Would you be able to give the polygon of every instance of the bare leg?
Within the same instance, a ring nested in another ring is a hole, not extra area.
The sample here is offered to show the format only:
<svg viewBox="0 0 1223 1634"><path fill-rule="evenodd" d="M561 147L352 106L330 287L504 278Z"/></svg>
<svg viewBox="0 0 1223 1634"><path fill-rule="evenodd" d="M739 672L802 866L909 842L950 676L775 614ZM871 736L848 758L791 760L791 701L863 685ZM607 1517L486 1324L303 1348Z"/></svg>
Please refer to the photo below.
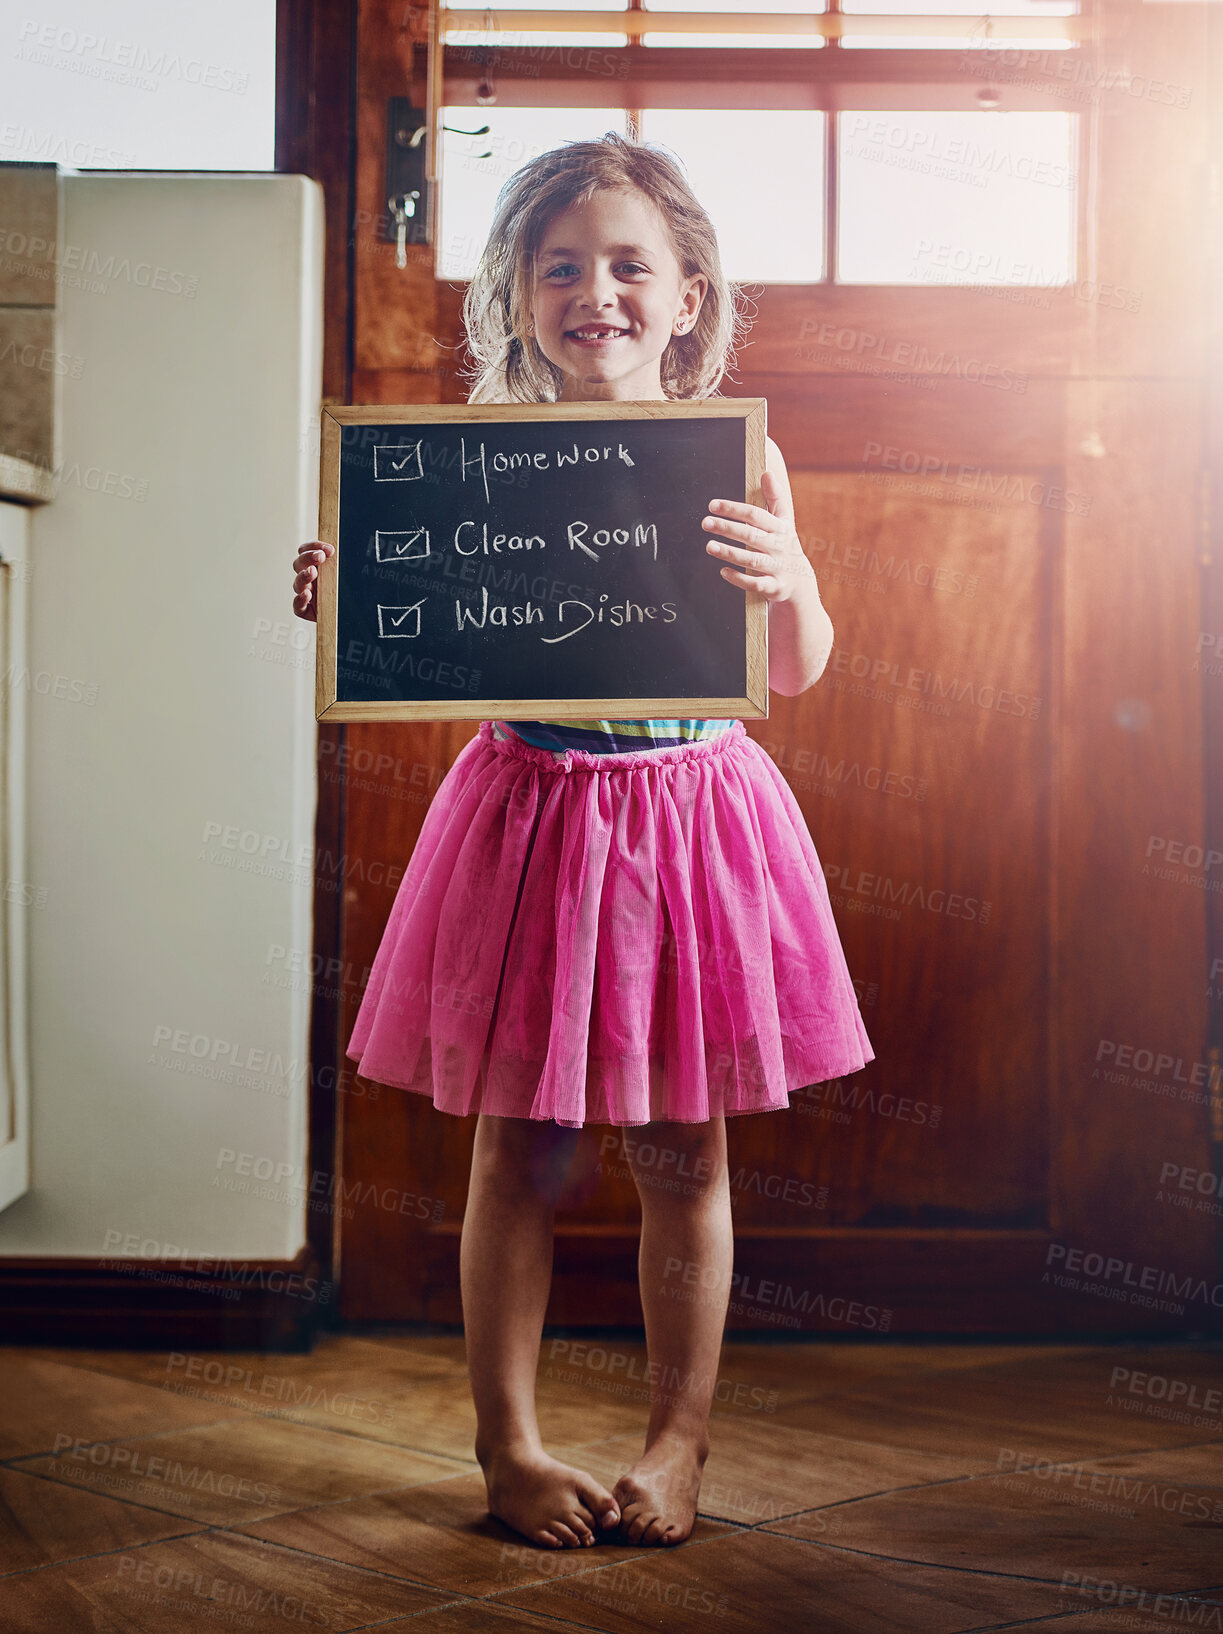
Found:
<svg viewBox="0 0 1223 1634"><path fill-rule="evenodd" d="M479 1115L461 1241L461 1280L467 1359L477 1422L475 1453L485 1475L490 1512L537 1544L553 1548L593 1544L600 1529L618 1524L618 1508L610 1493L585 1472L557 1461L543 1451L535 1409L535 1385L542 1330L551 1279L557 1170L563 1176L577 1133L546 1122Z"/></svg>
<svg viewBox="0 0 1223 1634"><path fill-rule="evenodd" d="M733 1264L733 1238L724 1120L720 1117L704 1124L656 1123L625 1132L626 1149L643 1209L639 1275L651 1379L651 1408L644 1455L623 1475L612 1491L623 1512L625 1533L631 1543L677 1544L691 1533L709 1440L708 1423L716 1380Z"/></svg>

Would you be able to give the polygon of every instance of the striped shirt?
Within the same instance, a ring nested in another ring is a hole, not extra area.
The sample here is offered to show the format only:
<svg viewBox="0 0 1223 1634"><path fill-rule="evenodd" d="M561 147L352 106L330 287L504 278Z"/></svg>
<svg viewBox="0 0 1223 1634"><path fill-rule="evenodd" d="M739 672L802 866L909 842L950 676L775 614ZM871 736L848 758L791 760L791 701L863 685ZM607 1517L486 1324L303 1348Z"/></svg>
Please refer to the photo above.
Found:
<svg viewBox="0 0 1223 1634"><path fill-rule="evenodd" d="M732 727L733 720L666 720L594 720L493 722L494 735L502 739L511 736L558 755L574 749L596 754L628 752L668 747L716 736Z"/></svg>

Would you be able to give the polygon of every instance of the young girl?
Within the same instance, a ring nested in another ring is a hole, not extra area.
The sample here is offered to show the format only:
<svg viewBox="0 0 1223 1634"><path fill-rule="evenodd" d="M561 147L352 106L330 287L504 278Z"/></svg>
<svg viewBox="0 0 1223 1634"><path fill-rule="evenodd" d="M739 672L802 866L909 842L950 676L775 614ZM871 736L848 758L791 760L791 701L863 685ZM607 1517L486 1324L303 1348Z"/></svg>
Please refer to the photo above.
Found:
<svg viewBox="0 0 1223 1634"><path fill-rule="evenodd" d="M482 721L435 794L390 915L346 1051L369 1079L428 1095L443 1112L478 1115L461 1247L461 1287L469 1371L490 1511L535 1543L553 1548L589 1545L611 1531L628 1544L679 1544L694 1524L734 1257L724 1118L787 1107L792 1090L852 1073L874 1058L840 946L823 871L800 810L777 766L737 720ZM470 402L701 399L715 394L741 327L711 222L674 161L662 151L612 133L545 152L512 175L500 194L488 244L466 294L464 316L476 370ZM535 1413L535 1377L551 1277L555 1187L579 1128L591 1123L638 1127L641 1144L672 1152L693 1183L669 1192L627 1149L641 1203L640 1294L653 1386L643 1454L611 1488L544 1452ZM786 465L769 439L761 507L710 496L705 551L729 584L767 599L771 688L792 697L819 679L834 633L795 531ZM312 618L318 565L333 547L315 540L295 559L295 612Z"/></svg>

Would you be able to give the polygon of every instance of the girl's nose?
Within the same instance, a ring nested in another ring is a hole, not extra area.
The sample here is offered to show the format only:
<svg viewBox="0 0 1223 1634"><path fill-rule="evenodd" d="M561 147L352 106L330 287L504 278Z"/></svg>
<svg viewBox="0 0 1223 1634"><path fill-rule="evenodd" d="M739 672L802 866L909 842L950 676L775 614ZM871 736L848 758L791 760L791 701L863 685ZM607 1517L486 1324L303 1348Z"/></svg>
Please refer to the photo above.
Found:
<svg viewBox="0 0 1223 1634"><path fill-rule="evenodd" d="M615 304L616 295L615 284L609 273L592 271L580 279L576 292L577 303L580 309L590 309L594 311L601 311Z"/></svg>

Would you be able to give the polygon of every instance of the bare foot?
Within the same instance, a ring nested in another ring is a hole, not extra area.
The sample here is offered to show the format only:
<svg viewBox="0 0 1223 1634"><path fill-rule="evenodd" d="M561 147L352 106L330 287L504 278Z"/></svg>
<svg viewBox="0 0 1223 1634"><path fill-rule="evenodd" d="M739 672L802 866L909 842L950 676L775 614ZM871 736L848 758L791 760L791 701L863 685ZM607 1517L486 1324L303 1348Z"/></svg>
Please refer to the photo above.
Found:
<svg viewBox="0 0 1223 1634"><path fill-rule="evenodd" d="M548 1548L589 1546L595 1543L597 1530L615 1527L619 1519L619 1507L609 1492L584 1471L562 1463L541 1451L507 1449L478 1458L484 1471L490 1513L535 1543Z"/></svg>
<svg viewBox="0 0 1223 1634"><path fill-rule="evenodd" d="M612 1491L623 1512L623 1532L630 1544L681 1544L690 1534L695 1520L697 1499L708 1447L677 1435L659 1435L635 1464L618 1481Z"/></svg>

